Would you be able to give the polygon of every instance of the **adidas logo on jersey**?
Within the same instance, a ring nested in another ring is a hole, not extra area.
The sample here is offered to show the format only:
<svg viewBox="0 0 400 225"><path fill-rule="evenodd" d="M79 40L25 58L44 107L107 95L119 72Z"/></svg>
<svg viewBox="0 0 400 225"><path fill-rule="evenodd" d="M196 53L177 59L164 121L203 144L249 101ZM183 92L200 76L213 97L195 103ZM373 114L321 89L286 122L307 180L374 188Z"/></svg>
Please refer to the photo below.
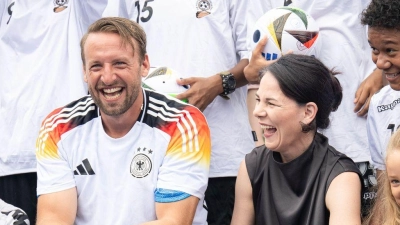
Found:
<svg viewBox="0 0 400 225"><path fill-rule="evenodd" d="M87 158L82 161L82 164L78 165L74 171L74 175L95 175L95 173L90 164Z"/></svg>

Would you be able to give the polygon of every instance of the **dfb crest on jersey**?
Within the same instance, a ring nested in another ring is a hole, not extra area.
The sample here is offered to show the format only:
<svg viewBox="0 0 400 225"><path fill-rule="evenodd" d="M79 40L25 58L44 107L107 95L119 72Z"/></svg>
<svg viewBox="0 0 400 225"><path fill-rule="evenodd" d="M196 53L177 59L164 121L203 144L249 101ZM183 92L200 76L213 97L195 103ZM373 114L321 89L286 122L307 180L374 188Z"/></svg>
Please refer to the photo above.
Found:
<svg viewBox="0 0 400 225"><path fill-rule="evenodd" d="M68 6L68 4L69 0L54 0L54 7L53 11L56 13L60 12L67 8Z"/></svg>
<svg viewBox="0 0 400 225"><path fill-rule="evenodd" d="M147 155L142 153L139 153L135 155L131 163L130 170L131 175L137 178L141 178L145 177L151 172L152 168L152 164L151 160Z"/></svg>
<svg viewBox="0 0 400 225"><path fill-rule="evenodd" d="M196 16L197 18L201 18L206 16L210 14L211 14L212 4L211 0L198 0L196 5L197 9Z"/></svg>

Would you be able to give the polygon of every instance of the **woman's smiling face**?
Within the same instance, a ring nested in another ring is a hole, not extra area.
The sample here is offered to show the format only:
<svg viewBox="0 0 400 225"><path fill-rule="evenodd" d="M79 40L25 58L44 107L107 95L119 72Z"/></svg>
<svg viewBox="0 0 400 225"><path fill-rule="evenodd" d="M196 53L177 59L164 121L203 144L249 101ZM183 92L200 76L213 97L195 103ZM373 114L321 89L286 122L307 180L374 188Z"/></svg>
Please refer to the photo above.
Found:
<svg viewBox="0 0 400 225"><path fill-rule="evenodd" d="M262 128L266 147L271 150L279 152L288 151L292 149L298 149L302 148L300 139L303 133L302 134L300 123L303 119L305 115L305 106L300 105L295 101L287 97L282 91L276 78L268 71L264 75L260 82L260 86L256 94L257 102L256 106L252 114L257 117Z"/></svg>

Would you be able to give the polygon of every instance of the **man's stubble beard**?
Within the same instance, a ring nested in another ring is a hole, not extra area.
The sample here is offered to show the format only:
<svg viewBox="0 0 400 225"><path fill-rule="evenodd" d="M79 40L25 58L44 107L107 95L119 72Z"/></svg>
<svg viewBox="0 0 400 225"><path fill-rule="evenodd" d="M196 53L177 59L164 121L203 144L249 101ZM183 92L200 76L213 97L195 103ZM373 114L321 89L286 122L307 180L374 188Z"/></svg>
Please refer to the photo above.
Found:
<svg viewBox="0 0 400 225"><path fill-rule="evenodd" d="M110 105L105 104L100 100L100 96L97 96L93 94L97 92L95 87L94 93L93 91L93 87L89 87L89 92L96 105L100 108L101 113L104 113L105 115L112 116L119 116L123 114L129 110L132 106L138 97L139 93L141 89L141 83L135 83L129 86L127 85L125 89L125 93L126 97L122 104L123 105L118 106L117 103L113 103ZM99 95L100 95L104 94L100 91L98 91ZM140 71L139 69L138 74Z"/></svg>

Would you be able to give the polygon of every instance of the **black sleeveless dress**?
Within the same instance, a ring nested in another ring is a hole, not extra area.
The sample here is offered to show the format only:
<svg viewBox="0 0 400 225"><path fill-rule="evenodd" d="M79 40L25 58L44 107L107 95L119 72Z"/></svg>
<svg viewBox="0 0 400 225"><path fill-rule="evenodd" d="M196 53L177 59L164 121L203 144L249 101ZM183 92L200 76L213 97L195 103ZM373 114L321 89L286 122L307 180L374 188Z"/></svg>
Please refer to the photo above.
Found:
<svg viewBox="0 0 400 225"><path fill-rule="evenodd" d="M253 194L253 200L255 212L255 222L259 225L290 225L299 224L304 225L312 224L318 225L329 224L329 212L325 204L325 197L329 186L331 182L335 177L344 172L354 172L358 174L361 182L361 175L359 170L352 160L332 147L328 145L328 139L321 134L317 133L310 147L299 157L288 163L282 163L279 153L271 151L264 146L257 147L253 151L246 155L245 160L249 177L251 182Z"/></svg>

